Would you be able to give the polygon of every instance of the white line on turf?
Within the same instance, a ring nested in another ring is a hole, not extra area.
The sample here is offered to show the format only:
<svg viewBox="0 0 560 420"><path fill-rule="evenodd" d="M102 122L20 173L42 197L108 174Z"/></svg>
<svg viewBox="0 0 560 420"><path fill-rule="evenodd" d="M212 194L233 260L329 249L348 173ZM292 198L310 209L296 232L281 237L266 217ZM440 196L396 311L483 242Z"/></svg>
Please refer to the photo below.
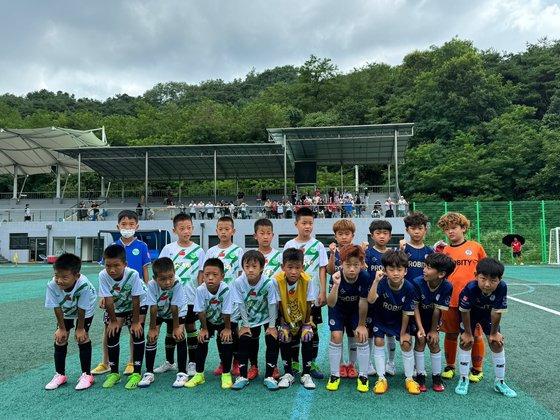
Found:
<svg viewBox="0 0 560 420"><path fill-rule="evenodd" d="M508 299L510 299L516 302L524 304L544 311L547 312L560 316L560 312L531 302L525 301L508 295Z"/></svg>

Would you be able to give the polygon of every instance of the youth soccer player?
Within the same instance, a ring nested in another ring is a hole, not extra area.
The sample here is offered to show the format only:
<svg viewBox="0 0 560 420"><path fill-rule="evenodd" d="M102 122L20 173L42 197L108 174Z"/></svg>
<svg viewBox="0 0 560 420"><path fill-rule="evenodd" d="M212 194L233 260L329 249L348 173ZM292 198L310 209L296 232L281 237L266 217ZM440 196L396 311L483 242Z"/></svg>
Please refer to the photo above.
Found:
<svg viewBox="0 0 560 420"><path fill-rule="evenodd" d="M327 268L327 273L331 276L342 268L341 265L339 250L353 241L356 227L352 221L347 219L342 219L337 221L332 225L336 243L331 243L327 252L328 261ZM356 356L356 344L352 327L347 323L345 327L347 338L349 360L348 364L345 363L343 351L342 350L339 371L340 378L344 378L348 377L354 379L358 377L358 373L355 368ZM329 283L330 288L332 289L333 284L332 277Z"/></svg>
<svg viewBox="0 0 560 420"><path fill-rule="evenodd" d="M368 374L369 360L368 333L365 323L368 310L368 304L367 300L370 276L363 268L365 259L365 251L358 245L348 244L340 249L340 258L342 262L342 270L332 276L333 285L327 299L329 310L329 324L331 332L331 340L329 348L329 354L331 373L329 380L326 386L328 390L334 391L338 390L340 383L340 362L344 329L350 327L356 337L356 349L360 371L357 384L358 392L369 392L369 386Z"/></svg>
<svg viewBox="0 0 560 420"><path fill-rule="evenodd" d="M75 388L77 390L85 390L93 385L94 379L90 372L92 347L88 332L93 319L97 296L95 289L86 276L80 274L81 266L81 259L74 254L64 253L57 258L53 265L54 276L47 286L45 305L46 308L54 309L55 316L57 321L57 328L55 332L54 357L56 373L50 382L45 386L45 390L54 390L67 382L65 368L69 334L71 329L76 327L74 336L79 348L79 356L82 373Z"/></svg>
<svg viewBox="0 0 560 420"><path fill-rule="evenodd" d="M412 212L403 219L406 230L410 238L409 242L403 239L400 243L401 250L402 250L407 254L409 262L406 277L407 280L412 282L417 277L422 276L426 257L434 252L432 248L424 244L424 240L427 230L428 219L424 213L420 212Z"/></svg>
<svg viewBox="0 0 560 420"><path fill-rule="evenodd" d="M199 286L196 292L194 310L198 315L201 326L198 333L198 342L196 362L196 374L184 385L189 389L205 383L204 369L208 351L208 343L216 331L218 335L216 341L221 362L222 371L221 376L221 389L230 389L233 384L230 371L232 362L233 348L233 342L237 340L237 320L238 314L234 310L233 298L230 286L224 281L224 264L219 258L207 258L203 267L203 275L204 283Z"/></svg>
<svg viewBox="0 0 560 420"><path fill-rule="evenodd" d="M470 226L470 222L462 213L446 213L439 219L438 224L449 240L449 245L444 248L442 252L450 256L456 263L456 267L453 273L449 276L449 280L454 287L449 310L443 313L441 330L445 333L444 347L446 362L446 366L442 374L443 379L452 379L455 374L455 364L460 327L459 310L459 295L468 282L474 279L476 264L487 255L481 244L465 239L465 234ZM472 352L472 367L469 379L473 382L480 382L484 376L482 370L485 348L480 327L474 331L475 337Z"/></svg>
<svg viewBox="0 0 560 420"><path fill-rule="evenodd" d="M504 383L505 373L504 337L500 332L500 322L503 313L507 312L507 285L502 279L504 267L501 262L492 258L483 258L476 264L476 279L468 283L459 296L461 320L461 341L459 353L459 368L460 380L455 390L457 394L464 395L468 394L469 380L469 366L474 339L473 332L476 325L480 325L486 337L491 350L495 375L494 390L507 397L516 397L517 393Z"/></svg>
<svg viewBox="0 0 560 420"><path fill-rule="evenodd" d="M301 249L304 254L304 271L311 276L316 295L312 309L311 318L314 331L313 338L313 351L311 371L311 375L317 379L322 379L323 375L315 360L317 359L319 344L319 334L317 334L317 327L322 321L322 308L326 303L326 267L328 263L327 255L324 245L319 241L312 237L314 221L313 211L307 207L302 207L296 213L295 226L298 232L297 236L285 244L284 250L291 248ZM295 353L300 352L295 347Z"/></svg>
<svg viewBox="0 0 560 420"><path fill-rule="evenodd" d="M310 374L313 354L313 347L312 340L314 333L311 323L311 313L312 303L316 298L316 294L313 289L313 283L310 276L304 270L304 253L301 249L289 248L283 252L282 273L278 274L275 280L279 302L279 338L281 354L284 368L284 375L279 379L278 388L288 388L293 384L295 372L292 367L292 354L294 345L301 342L303 373L300 379L301 384L307 389L315 389L315 385Z"/></svg>
<svg viewBox="0 0 560 420"><path fill-rule="evenodd" d="M401 251L389 250L382 256L383 271L377 271L374 280L368 294L368 303L374 305L373 312L373 332L375 344L374 357L378 378L373 390L375 394L382 394L387 391L388 385L385 376L385 354L384 343L385 335L399 338L402 353L406 388L410 394L420 394L418 383L413 380L414 358L412 347L412 340L409 332L409 318L414 316L415 296L415 290L413 285L405 279L406 272L408 265L407 256Z"/></svg>
<svg viewBox="0 0 560 420"><path fill-rule="evenodd" d="M187 303L185 293L180 280L176 275L173 261L166 257L160 257L152 263L153 278L148 284L147 298L146 303L149 307L150 313L150 322L145 354L146 358L146 372L138 385L140 388L149 387L154 380L154 364L157 351L157 342L162 322L167 324L167 331L171 333L177 347L178 373L172 387L177 388L182 388L188 379L186 368L187 356L186 341L184 331L185 318L187 313Z"/></svg>
<svg viewBox="0 0 560 420"><path fill-rule="evenodd" d="M277 300L275 287L273 279L263 274L265 259L262 253L256 250L249 250L242 256L242 264L244 273L232 283L234 302L240 311L239 334L239 355L240 375L236 380L233 386L233 390L239 390L249 385L248 370L248 362L252 343L259 340L262 326L265 331L266 355L266 367L264 385L270 390L277 390L278 386L273 374L278 358L279 349L278 344L278 333L276 328L277 306Z"/></svg>
<svg viewBox="0 0 560 420"><path fill-rule="evenodd" d="M196 372L196 350L198 341L197 336L196 323L198 319L194 311L194 304L196 289L202 282L202 268L205 257L205 252L200 246L191 240L194 228L191 216L184 213L178 213L173 220L173 231L177 236L177 241L166 245L160 253L160 258L167 257L173 261L176 275L180 279L186 298L188 309L185 319L185 324L189 362L187 368L187 373L191 378ZM154 373L160 373L176 369L174 358L175 341L171 329L168 328L165 338L166 360L162 365L154 369Z"/></svg>
<svg viewBox="0 0 560 420"><path fill-rule="evenodd" d="M420 391L425 392L426 373L424 351L427 343L430 351L432 371L432 386L434 391L441 393L444 389L441 377L441 370L442 366L441 351L439 344L439 328L442 311L448 310L453 288L451 284L447 279L455 268L455 262L447 255L439 253L427 255L423 271L423 275L415 278L413 282L417 292L417 305L415 309L415 338L414 355L417 374L415 380L419 385Z"/></svg>
<svg viewBox="0 0 560 420"><path fill-rule="evenodd" d="M135 237L135 233L139 228L138 215L135 211L129 210L122 210L117 217L118 220L117 227L122 237L113 243L122 246L126 251L126 258L128 267L137 271L146 285L149 280L148 267L150 263L150 257L146 243ZM102 339L103 359L92 371L93 375L103 374L109 372L110 368L108 363L107 338L104 334ZM130 336L130 356L124 374L129 376L133 371L132 355L133 353L133 340ZM100 308L105 309L103 297L100 301ZM145 320L141 317L143 322Z"/></svg>
<svg viewBox="0 0 560 420"><path fill-rule="evenodd" d="M235 233L234 221L232 217L228 216L223 216L218 219L216 230L219 240L219 244L209 249L206 254L205 259L216 258L220 259L223 263L224 267L224 281L227 285L242 274L241 260L243 255L243 249L233 243L232 239ZM234 344L233 353L234 360L232 372L234 376L239 376L239 364L237 358L237 339ZM220 364L214 371L214 375L218 376L224 373Z"/></svg>
<svg viewBox="0 0 560 420"><path fill-rule="evenodd" d="M121 380L119 372L120 335L123 325L128 327L133 340L133 360L134 372L130 376L125 388L131 390L136 388L141 379L141 370L145 346L143 320L147 312L146 299L146 288L137 271L127 267L126 252L122 246L115 244L106 248L103 255L105 269L99 273L99 296L105 299L105 311L104 316L105 332L107 339L110 373L103 384L103 388L111 388Z"/></svg>

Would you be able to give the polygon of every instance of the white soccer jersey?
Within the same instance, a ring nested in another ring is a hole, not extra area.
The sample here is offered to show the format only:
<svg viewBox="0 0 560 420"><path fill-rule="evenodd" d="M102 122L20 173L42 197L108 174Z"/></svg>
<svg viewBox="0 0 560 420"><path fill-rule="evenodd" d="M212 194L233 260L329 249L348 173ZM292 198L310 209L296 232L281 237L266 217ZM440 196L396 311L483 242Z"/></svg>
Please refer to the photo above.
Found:
<svg viewBox="0 0 560 420"><path fill-rule="evenodd" d="M169 290L164 290L158 285L157 281L153 279L148 282L146 304L150 306L157 305L157 316L164 319L172 319L172 313L171 306L174 305L178 307L178 317L184 317L187 313L187 303L185 293L180 280L176 277L173 287Z"/></svg>
<svg viewBox="0 0 560 420"><path fill-rule="evenodd" d="M281 265L282 263L282 254L279 250L272 249L268 254L264 254L265 260L265 265L263 273L266 276L273 279L278 274L282 271Z"/></svg>
<svg viewBox="0 0 560 420"><path fill-rule="evenodd" d="M81 274L71 291L67 292L59 288L54 278L47 284L45 307L52 309L60 307L64 315L64 319L78 319L78 309L85 310L85 318L89 318L93 316L95 311L97 296L96 290L87 277Z"/></svg>
<svg viewBox="0 0 560 420"><path fill-rule="evenodd" d="M242 271L241 261L244 252L242 248L234 244L225 249L223 249L217 245L209 249L206 254L205 260L212 258L219 258L223 262L225 274L224 282L229 284L232 281L239 276L239 272Z"/></svg>
<svg viewBox="0 0 560 420"><path fill-rule="evenodd" d="M213 324L218 325L224 323L223 315L231 315L230 320L235 322L238 318L238 311L236 311L230 287L225 282L221 282L217 291L215 294L210 293L207 288L206 284L202 284L197 288L194 307L194 312L196 313L205 312L207 321Z"/></svg>
<svg viewBox="0 0 560 420"><path fill-rule="evenodd" d="M165 245L158 257L168 257L174 262L176 274L181 281L187 300L187 304L194 305L196 289L198 286L198 273L202 270L205 257L205 252L198 244L193 243L188 247L182 247L176 242Z"/></svg>
<svg viewBox="0 0 560 420"><path fill-rule="evenodd" d="M291 248L301 249L304 254L304 271L311 277L316 299L321 291L321 284L319 274L320 267L324 267L329 263L324 245L319 241L312 237L310 240L304 243L301 243L293 239L287 242L284 247L284 250Z"/></svg>
<svg viewBox="0 0 560 420"><path fill-rule="evenodd" d="M132 296L140 296L140 306L146 305L146 284L141 280L137 271L125 266L124 274L121 280L117 281L111 278L105 269L99 273L99 297L112 297L115 309L115 313L120 313L132 311Z"/></svg>
<svg viewBox="0 0 560 420"><path fill-rule="evenodd" d="M254 287L250 285L245 272L232 283L234 292L233 296L234 302L239 305L244 305L247 313L250 328L265 324L269 322L269 316L268 305L277 303L278 300L273 279L263 274L258 282Z"/></svg>

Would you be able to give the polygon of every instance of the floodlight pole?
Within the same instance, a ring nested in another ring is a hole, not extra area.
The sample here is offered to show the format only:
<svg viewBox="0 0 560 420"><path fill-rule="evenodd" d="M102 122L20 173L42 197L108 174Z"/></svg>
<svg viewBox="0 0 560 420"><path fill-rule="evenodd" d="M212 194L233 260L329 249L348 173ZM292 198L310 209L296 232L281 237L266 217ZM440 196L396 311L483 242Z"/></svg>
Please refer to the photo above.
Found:
<svg viewBox="0 0 560 420"><path fill-rule="evenodd" d="M81 153L78 153L78 180L77 184L78 189L77 196L77 202L78 206L79 206L81 199Z"/></svg>
<svg viewBox="0 0 560 420"><path fill-rule="evenodd" d="M284 134L283 137L284 151L283 149L284 154L283 158L284 158L283 164L284 168L284 199L287 200L287 149L286 138L286 134Z"/></svg>
<svg viewBox="0 0 560 420"><path fill-rule="evenodd" d="M356 196L359 192L359 170L358 165L355 165L355 188Z"/></svg>
<svg viewBox="0 0 560 420"><path fill-rule="evenodd" d="M145 153L145 205L144 220L147 220L148 216L148 193L149 165L149 155L147 151Z"/></svg>
<svg viewBox="0 0 560 420"><path fill-rule="evenodd" d="M14 171L13 190L13 199L17 199L18 183L18 169L17 165L14 165Z"/></svg>
<svg viewBox="0 0 560 420"><path fill-rule="evenodd" d="M214 204L218 203L217 202L217 149L214 149Z"/></svg>
<svg viewBox="0 0 560 420"><path fill-rule="evenodd" d="M54 198L60 199L61 191L61 183L60 170L60 166L58 165L56 165L56 197Z"/></svg>
<svg viewBox="0 0 560 420"><path fill-rule="evenodd" d="M400 196L400 192L398 178L398 130L395 129L394 134L394 147L395 167L395 186L397 197L398 200Z"/></svg>

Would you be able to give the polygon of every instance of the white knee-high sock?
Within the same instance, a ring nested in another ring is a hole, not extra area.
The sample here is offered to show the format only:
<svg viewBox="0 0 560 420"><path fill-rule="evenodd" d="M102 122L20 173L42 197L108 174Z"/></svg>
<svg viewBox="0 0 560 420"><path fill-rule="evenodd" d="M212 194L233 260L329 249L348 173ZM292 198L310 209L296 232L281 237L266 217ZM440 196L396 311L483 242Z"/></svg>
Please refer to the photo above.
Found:
<svg viewBox="0 0 560 420"><path fill-rule="evenodd" d="M468 381L468 377L471 359L471 350L465 351L467 350L464 350L459 347L458 352L459 370L460 376Z"/></svg>
<svg viewBox="0 0 560 420"><path fill-rule="evenodd" d="M340 377L340 354L342 351L342 344L337 344L331 341L329 345L329 356L331 372L331 375L335 376Z"/></svg>
<svg viewBox="0 0 560 420"><path fill-rule="evenodd" d="M432 373L434 375L440 375L442 370L442 354L440 350L439 352L435 353L431 353L431 357Z"/></svg>
<svg viewBox="0 0 560 420"><path fill-rule="evenodd" d="M408 379L412 379L414 367L414 355L412 350L408 351L409 352L402 351L403 364L405 376Z"/></svg>
<svg viewBox="0 0 560 420"><path fill-rule="evenodd" d="M396 347L396 340L394 336L386 336L386 340L388 352L388 360L390 363L394 363Z"/></svg>
<svg viewBox="0 0 560 420"><path fill-rule="evenodd" d="M504 380L505 376L505 353L503 349L501 352L497 353L492 352L492 357L495 375L496 380Z"/></svg>
<svg viewBox="0 0 560 420"><path fill-rule="evenodd" d="M359 375L366 377L368 376L369 360L369 347L367 342L365 343L360 343L356 345L356 350L359 369Z"/></svg>
<svg viewBox="0 0 560 420"><path fill-rule="evenodd" d="M375 346L374 349L374 355L375 367L379 378L384 378L385 376L385 347L383 346Z"/></svg>
<svg viewBox="0 0 560 420"><path fill-rule="evenodd" d="M371 363L373 359L374 349L375 348L374 343L374 339L372 338L368 338L368 342L370 355L369 354L370 362Z"/></svg>
<svg viewBox="0 0 560 420"><path fill-rule="evenodd" d="M414 357L415 365L417 373L418 374L426 375L425 362L425 356L424 351L414 351Z"/></svg>

